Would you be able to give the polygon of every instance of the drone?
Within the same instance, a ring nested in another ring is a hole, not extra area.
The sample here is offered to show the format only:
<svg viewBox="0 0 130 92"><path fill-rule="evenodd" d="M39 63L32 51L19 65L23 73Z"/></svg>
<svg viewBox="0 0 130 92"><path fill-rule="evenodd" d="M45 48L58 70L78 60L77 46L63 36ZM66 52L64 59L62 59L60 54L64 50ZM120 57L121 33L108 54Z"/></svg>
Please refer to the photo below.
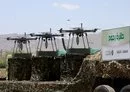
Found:
<svg viewBox="0 0 130 92"><path fill-rule="evenodd" d="M13 53L17 52L15 53L19 52L22 53L23 49L23 44L24 46L25 44L26 48L28 54L30 52L31 54L30 41L31 40L36 40L38 38L27 38L26 36L26 32L25 35L22 37L17 37L11 38L13 37L7 37L7 40L14 40L14 44Z"/></svg>
<svg viewBox="0 0 130 92"><path fill-rule="evenodd" d="M54 37L63 37L63 34L53 34L52 35L51 30L50 28L50 32L45 32L38 34L33 33L29 34L33 37L36 36L34 37L38 37L39 42L38 40L37 52L38 50L41 51L43 42L45 42L45 47L47 50L48 46L48 41L51 41L51 43L53 51L54 51L54 44L57 51L56 38Z"/></svg>
<svg viewBox="0 0 130 92"><path fill-rule="evenodd" d="M84 30L83 28L83 24L81 22L81 27L76 27L71 29L73 30L63 30L62 27L59 31L60 33L67 32L78 35L81 35L82 33L89 32L95 32L99 29L97 28L96 28L92 30Z"/></svg>
<svg viewBox="0 0 130 92"><path fill-rule="evenodd" d="M70 40L71 35L72 37L71 49L73 46L73 42L75 34L76 36L76 42L78 46L79 44L79 37L82 37L83 42L84 46L84 49L86 47L85 44L84 36L86 36L86 39L88 44L88 48L89 48L89 44L87 36L88 31L89 32L95 32L99 29L97 28L90 30L84 30L83 27L83 23L81 23L81 27L77 27L69 30L63 30L63 28L62 28L59 30L57 30L61 33L69 33L69 37L68 46L67 48L69 48ZM64 49L66 49L66 48L65 44L62 45L64 45ZM64 41L62 42L64 43Z"/></svg>

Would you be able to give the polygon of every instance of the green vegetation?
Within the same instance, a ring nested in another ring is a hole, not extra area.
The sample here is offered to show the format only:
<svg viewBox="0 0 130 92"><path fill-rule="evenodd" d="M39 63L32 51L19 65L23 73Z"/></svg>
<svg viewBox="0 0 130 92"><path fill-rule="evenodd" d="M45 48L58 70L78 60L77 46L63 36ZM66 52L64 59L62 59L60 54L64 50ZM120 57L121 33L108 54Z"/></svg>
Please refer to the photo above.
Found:
<svg viewBox="0 0 130 92"><path fill-rule="evenodd" d="M3 61L1 58L0 60L0 68L6 68L6 61Z"/></svg>
<svg viewBox="0 0 130 92"><path fill-rule="evenodd" d="M0 57L0 68L6 68L7 64L8 57L9 58L13 57L11 56L13 55L9 52L3 52L3 53Z"/></svg>

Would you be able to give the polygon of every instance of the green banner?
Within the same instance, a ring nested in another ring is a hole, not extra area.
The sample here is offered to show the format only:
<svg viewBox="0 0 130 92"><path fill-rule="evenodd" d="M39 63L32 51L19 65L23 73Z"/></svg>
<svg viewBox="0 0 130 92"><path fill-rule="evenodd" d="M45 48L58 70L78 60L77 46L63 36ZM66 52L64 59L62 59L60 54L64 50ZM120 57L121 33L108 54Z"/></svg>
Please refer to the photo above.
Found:
<svg viewBox="0 0 130 92"><path fill-rule="evenodd" d="M129 31L130 27L123 27L121 28L117 28L113 29L105 30L102 31L102 45L104 46L108 45L106 46L112 46L119 45L128 44L129 42Z"/></svg>

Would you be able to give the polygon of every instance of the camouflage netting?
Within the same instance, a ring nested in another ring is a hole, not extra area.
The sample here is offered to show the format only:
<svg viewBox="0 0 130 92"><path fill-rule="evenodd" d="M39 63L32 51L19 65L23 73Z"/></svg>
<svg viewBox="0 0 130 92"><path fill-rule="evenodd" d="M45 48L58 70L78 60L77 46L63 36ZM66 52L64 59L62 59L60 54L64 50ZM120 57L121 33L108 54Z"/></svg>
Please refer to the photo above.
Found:
<svg viewBox="0 0 130 92"><path fill-rule="evenodd" d="M98 54L88 56L87 59L92 62L96 62L96 69L97 71L96 76L105 77L107 78L108 77L123 78L130 78L130 60L120 60L114 61L116 60L106 61L102 61L101 58L101 52L96 53Z"/></svg>
<svg viewBox="0 0 130 92"><path fill-rule="evenodd" d="M93 62L87 61L89 60L84 59L84 60L79 70L79 71L75 77L71 82L73 84L68 85L65 89L62 90L65 92L92 92L92 88L94 84L95 80L95 74L96 72L95 67L95 63Z"/></svg>
<svg viewBox="0 0 130 92"><path fill-rule="evenodd" d="M34 81L51 81L60 80L60 61L63 59L59 57L54 58L56 57L33 57L32 60L32 67L31 80Z"/></svg>
<svg viewBox="0 0 130 92"><path fill-rule="evenodd" d="M65 60L64 64L65 63L64 65L66 65L64 68L63 75L65 75L65 77L69 77L74 78L78 72L83 61L83 55L75 55L67 54Z"/></svg>
<svg viewBox="0 0 130 92"><path fill-rule="evenodd" d="M19 81L24 80L30 80L31 74L31 63L32 65L31 59L27 58L29 59L25 58L27 59L23 58L12 58L8 59L8 80L15 80Z"/></svg>
<svg viewBox="0 0 130 92"><path fill-rule="evenodd" d="M58 92L58 90L62 90L65 86L69 85L69 83L63 82L36 82L22 81L1 81L0 84L0 92Z"/></svg>
<svg viewBox="0 0 130 92"><path fill-rule="evenodd" d="M73 79L70 79L70 82L66 81L45 82L38 82L41 81L46 81L51 80L51 81L60 79L60 74L61 72L60 67L60 63L63 59L62 58L46 57L33 57L32 60L32 73L31 80L34 82L23 82L25 81L18 82L14 81L10 82L0 82L0 91L3 92L92 92L96 77L100 77L113 78L113 77L118 78L130 78L130 62L129 60L113 61L102 61L101 58L101 52L99 52L94 55L90 55L88 56L82 61L83 58L79 57L81 56L76 56L76 58L71 56L66 59L68 64L67 68L70 68L71 72L70 70L68 73L72 74ZM9 71L11 76L8 77L12 79L13 80L21 80L21 78L25 79L25 77L22 77L28 74L23 74L24 69L19 65L23 65L25 64L24 60L22 61L22 59L12 60L10 58L9 63L10 61L9 66L14 66L8 68L12 69ZM19 76L14 75L18 72ZM26 67L25 65L24 68L27 67L28 65L28 63ZM11 70L14 71L11 73ZM19 61L20 61L22 62L18 62ZM73 65L73 68L70 67L72 67ZM75 73L78 72L77 74ZM76 75L75 77L73 76ZM72 65L71 63L72 61ZM70 66L69 65L70 62ZM81 63L81 67L80 65Z"/></svg>
<svg viewBox="0 0 130 92"><path fill-rule="evenodd" d="M94 74L95 76L95 63L93 62L89 62L88 60L84 60L82 64L78 73L72 81L71 79L71 82L62 81L48 82L37 82L21 81L1 81L0 84L0 92L92 92L92 87L94 83L95 79Z"/></svg>
<svg viewBox="0 0 130 92"><path fill-rule="evenodd" d="M129 68L130 64L130 61L129 60L127 61L112 61L104 63L100 63L96 66L97 72L97 76L108 77L124 78L130 78L130 66Z"/></svg>
<svg viewBox="0 0 130 92"><path fill-rule="evenodd" d="M98 54L92 55L90 56L88 60L92 61L92 62L96 61L97 65L96 64L97 76L106 77L112 77L119 78L117 77L122 78L130 78L130 60L120 60L114 61L116 60L106 61L102 61L101 58L101 52L96 53Z"/></svg>
<svg viewBox="0 0 130 92"><path fill-rule="evenodd" d="M94 78L95 72L95 63L93 62L89 62L89 61L85 59L81 64L81 68L79 65L78 67L80 68L75 71L77 71L79 70L78 74L74 77L74 79L69 82L64 81L46 82L39 82L40 81L55 80L53 79L57 80L61 77L59 77L60 73L60 68L59 63L61 60L61 58L43 57L33 57L32 60L32 73L31 80L33 80L33 82L21 81L8 81L0 82L0 91L3 92L92 92L92 87L94 83L95 77ZM17 64L17 68L12 68L15 70L19 71L19 67L21 69L19 65L23 65L21 58L19 61L21 60L21 63L15 64L16 66ZM77 61L75 62L77 62L83 59L79 58L80 59L76 59ZM18 60L10 60L15 63ZM12 66L15 66L12 64L11 62ZM13 72L16 73L16 71ZM36 82L37 80L38 82ZM76 69L76 66L75 67Z"/></svg>

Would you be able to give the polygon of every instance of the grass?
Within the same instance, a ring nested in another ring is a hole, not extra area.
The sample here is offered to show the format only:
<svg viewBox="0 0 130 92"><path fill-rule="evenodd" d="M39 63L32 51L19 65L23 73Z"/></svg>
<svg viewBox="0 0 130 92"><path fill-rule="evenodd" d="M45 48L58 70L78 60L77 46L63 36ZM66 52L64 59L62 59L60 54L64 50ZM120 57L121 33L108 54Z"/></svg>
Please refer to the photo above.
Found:
<svg viewBox="0 0 130 92"><path fill-rule="evenodd" d="M12 53L8 52L4 53L0 58L0 68L6 68L7 64L7 59L12 57Z"/></svg>
<svg viewBox="0 0 130 92"><path fill-rule="evenodd" d="M1 59L0 60L0 68L6 68L6 61L5 61Z"/></svg>

